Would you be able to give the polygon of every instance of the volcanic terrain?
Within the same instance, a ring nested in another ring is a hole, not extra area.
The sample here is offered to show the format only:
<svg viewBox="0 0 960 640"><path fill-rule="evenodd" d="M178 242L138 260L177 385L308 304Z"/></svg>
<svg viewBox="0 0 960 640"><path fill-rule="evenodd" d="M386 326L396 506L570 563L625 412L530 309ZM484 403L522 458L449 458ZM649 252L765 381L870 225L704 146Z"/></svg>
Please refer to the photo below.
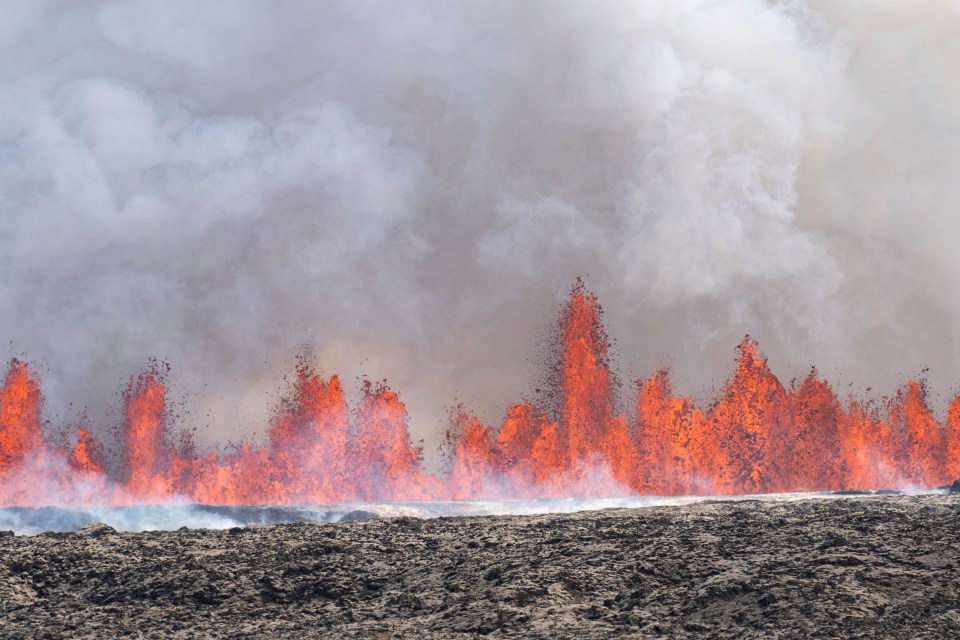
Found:
<svg viewBox="0 0 960 640"><path fill-rule="evenodd" d="M71 638L86 637L211 638L545 637L574 638L650 637L779 638L838 637L944 638L960 637L960 501L948 495L888 496L706 502L685 505L530 516L377 519L337 524L300 523L215 530L119 533L103 525L90 525L75 533L49 533L33 536L0 535L0 636L7 638Z"/></svg>

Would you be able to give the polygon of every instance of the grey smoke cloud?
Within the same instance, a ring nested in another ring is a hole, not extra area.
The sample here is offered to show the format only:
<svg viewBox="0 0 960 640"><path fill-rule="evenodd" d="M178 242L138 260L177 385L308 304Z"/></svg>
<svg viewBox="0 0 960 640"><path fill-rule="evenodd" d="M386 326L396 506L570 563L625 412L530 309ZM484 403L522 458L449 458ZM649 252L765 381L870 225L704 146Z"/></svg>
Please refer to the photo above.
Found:
<svg viewBox="0 0 960 640"><path fill-rule="evenodd" d="M746 331L759 339L776 373L786 380L816 363L828 377L890 391L928 364L935 390L948 392L960 377L958 226L960 138L960 13L952 2L762 1L459 2L140 2L5 2L0 29L0 334L18 352L45 363L44 388L57 421L75 419L80 405L100 424L116 419L119 386L154 354L172 363L172 393L189 409L184 422L211 426L201 440L240 436L263 427L296 351L306 345L324 371L387 378L409 404L415 434L433 443L457 398L496 423L506 403L531 394L536 342L574 276L583 273L600 297L628 380L671 362L681 391L705 396L726 377L736 344Z"/></svg>

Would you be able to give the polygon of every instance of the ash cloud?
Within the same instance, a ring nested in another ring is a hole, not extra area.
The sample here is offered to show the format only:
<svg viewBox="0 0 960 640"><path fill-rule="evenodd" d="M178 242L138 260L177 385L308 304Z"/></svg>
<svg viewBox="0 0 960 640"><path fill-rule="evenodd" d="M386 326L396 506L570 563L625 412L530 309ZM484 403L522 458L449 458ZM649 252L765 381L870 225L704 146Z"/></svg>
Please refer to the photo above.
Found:
<svg viewBox="0 0 960 640"><path fill-rule="evenodd" d="M74 420L81 405L99 425L116 417L121 382L156 355L171 362L173 392L211 441L261 430L294 351L305 344L327 372L388 378L409 405L415 434L434 443L455 398L495 423L506 403L531 393L534 341L574 277L582 273L605 306L609 333L618 338L623 377L639 376L671 361L680 391L701 394L722 383L743 333L758 337L776 373L788 380L816 362L826 376L889 391L928 364L935 389L947 393L960 378L960 290L955 205L960 199L960 50L954 36L960 15L952 2L724 1L458 3L326 2L33 2L6 2L0 32L0 330L11 351L44 362L44 388L54 420Z"/></svg>

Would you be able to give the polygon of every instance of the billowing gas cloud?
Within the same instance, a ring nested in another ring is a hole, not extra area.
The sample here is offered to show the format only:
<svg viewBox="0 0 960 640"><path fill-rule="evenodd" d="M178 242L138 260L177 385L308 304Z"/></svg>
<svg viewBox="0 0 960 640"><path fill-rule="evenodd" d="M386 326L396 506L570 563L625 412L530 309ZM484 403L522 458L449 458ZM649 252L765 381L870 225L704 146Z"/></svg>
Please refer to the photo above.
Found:
<svg viewBox="0 0 960 640"><path fill-rule="evenodd" d="M265 0L77 2L8 1L0 23L0 334L10 351L45 363L44 388L54 420L76 420L82 406L97 424L115 417L121 384L153 355L171 362L171 382L191 421L222 440L261 428L296 351L309 350L325 371L388 378L408 402L415 433L433 441L453 400L461 400L495 423L506 402L532 392L537 350L560 297L579 273L602 300L626 380L671 362L681 392L703 393L722 382L744 332L758 338L777 373L787 380L816 362L827 377L887 391L928 364L935 391L949 391L960 379L960 219L954 211L960 199L960 11L952 1L653 0L485 2L269 2Z"/></svg>

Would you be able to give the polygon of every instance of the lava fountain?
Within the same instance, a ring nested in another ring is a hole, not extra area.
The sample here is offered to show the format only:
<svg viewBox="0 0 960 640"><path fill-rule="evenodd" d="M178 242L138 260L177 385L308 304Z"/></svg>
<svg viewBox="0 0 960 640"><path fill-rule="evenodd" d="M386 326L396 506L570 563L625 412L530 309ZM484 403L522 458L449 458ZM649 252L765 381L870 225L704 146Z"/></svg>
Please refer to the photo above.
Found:
<svg viewBox="0 0 960 640"><path fill-rule="evenodd" d="M666 369L637 382L634 418L618 412L614 397L619 384L612 368L600 304L578 279L559 316L554 360L541 406L528 402L510 405L500 427L487 425L460 406L453 413L445 444L446 465L436 474L424 470L422 450L411 443L406 409L397 392L385 385L365 382L358 405L350 407L339 376L322 377L306 362L298 362L291 391L273 412L266 445L241 444L227 455L198 452L185 437L176 438L167 409L166 368L156 363L130 381L123 397L120 461L109 461L88 427L79 428L71 448L56 444L43 431L43 400L39 378L22 359L10 360L0 393L0 506L116 506L185 500L210 505L243 505L653 495L708 495L941 486L960 474L960 396L952 400L943 424L934 419L923 384L912 380L892 396L872 401L850 398L845 404L815 369L800 383L785 387L771 371L757 343L747 335L739 346L736 367L716 400L707 407L675 394Z"/></svg>

